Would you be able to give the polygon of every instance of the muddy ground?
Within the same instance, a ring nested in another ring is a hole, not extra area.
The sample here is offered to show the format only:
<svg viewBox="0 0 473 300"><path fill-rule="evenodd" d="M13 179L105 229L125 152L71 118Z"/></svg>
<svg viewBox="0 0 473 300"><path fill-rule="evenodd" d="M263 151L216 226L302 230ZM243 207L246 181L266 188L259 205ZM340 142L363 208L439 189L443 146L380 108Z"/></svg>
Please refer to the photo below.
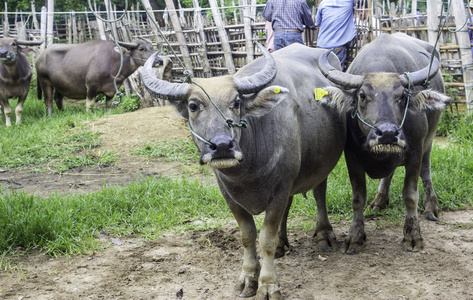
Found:
<svg viewBox="0 0 473 300"><path fill-rule="evenodd" d="M16 300L21 299L236 299L232 291L241 267L242 250L235 221L230 221L224 227L210 231L190 232L183 234L167 233L151 242L134 237L115 238L104 234L99 237L106 250L87 255L53 258L36 252L11 258L17 266L21 266L22 272L6 272L0 269L0 299ZM424 251L417 253L401 251L402 227L377 226L383 218L366 220L367 243L362 253L348 256L338 252L319 252L312 242L313 231L290 230L289 237L292 248L285 257L277 260L276 266L283 295L286 299L473 299L473 210L444 212L439 222L430 222L421 217L421 226L425 243ZM187 128L170 107L145 109L122 115L113 115L88 123L89 128L103 132L103 150L115 149L120 159L111 166L100 168L81 168L58 175L37 174L14 170L0 172L0 181L12 188L46 196L51 193L84 193L100 189L105 185L123 184L144 176L170 176L186 172L181 165L129 155L129 150L149 140L174 137L184 137L189 134ZM349 221L333 224L339 242L348 234ZM190 174L198 178L202 175Z"/></svg>

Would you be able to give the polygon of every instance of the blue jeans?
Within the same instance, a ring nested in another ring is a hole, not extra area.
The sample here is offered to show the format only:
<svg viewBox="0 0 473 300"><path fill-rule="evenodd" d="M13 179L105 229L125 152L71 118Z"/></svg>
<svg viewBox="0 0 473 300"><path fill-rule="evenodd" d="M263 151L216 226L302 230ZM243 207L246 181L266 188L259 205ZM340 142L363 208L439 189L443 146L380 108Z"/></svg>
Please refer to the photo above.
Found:
<svg viewBox="0 0 473 300"><path fill-rule="evenodd" d="M274 47L275 51L285 47L291 44L296 43L304 44L302 36L302 34L294 31L281 31L277 30L279 31L274 31Z"/></svg>

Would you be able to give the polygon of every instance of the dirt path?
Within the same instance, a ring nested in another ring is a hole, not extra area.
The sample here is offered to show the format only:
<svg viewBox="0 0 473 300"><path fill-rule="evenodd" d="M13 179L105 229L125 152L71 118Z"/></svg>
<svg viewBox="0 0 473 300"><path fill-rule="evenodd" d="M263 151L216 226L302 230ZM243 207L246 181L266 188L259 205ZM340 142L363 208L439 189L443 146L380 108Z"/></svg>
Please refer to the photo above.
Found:
<svg viewBox="0 0 473 300"><path fill-rule="evenodd" d="M83 256L53 258L36 253L13 258L14 263L21 266L24 272L10 273L0 272L0 299L12 300L27 299L235 299L231 291L241 268L242 249L239 240L239 233L233 220L222 228L211 231L176 234L168 233L152 243L131 237L118 240L105 235L100 236L106 251ZM378 228L383 219L368 219L366 225L368 240L362 253L355 255L345 255L338 252L328 253L317 251L311 239L313 231L305 232L298 230L289 230L289 238L293 249L284 257L277 260L277 270L283 295L287 299L473 299L473 210L443 213L439 222L430 222L421 217L421 226L426 246L424 251L415 253L401 251L402 227ZM107 168L82 168L61 176L55 175L34 174L11 170L0 174L0 180L11 180L11 187L45 195L56 190L61 193L86 192L101 188L104 180L109 184L121 184L143 175L170 175L181 172L180 166L128 156L129 150L144 141L163 137L184 136L188 134L183 122L174 117L174 112L168 108L152 108L125 115L109 116L88 125L104 133L104 149L119 149L123 155L115 165ZM339 242L347 235L349 226L347 221L335 225L334 229Z"/></svg>

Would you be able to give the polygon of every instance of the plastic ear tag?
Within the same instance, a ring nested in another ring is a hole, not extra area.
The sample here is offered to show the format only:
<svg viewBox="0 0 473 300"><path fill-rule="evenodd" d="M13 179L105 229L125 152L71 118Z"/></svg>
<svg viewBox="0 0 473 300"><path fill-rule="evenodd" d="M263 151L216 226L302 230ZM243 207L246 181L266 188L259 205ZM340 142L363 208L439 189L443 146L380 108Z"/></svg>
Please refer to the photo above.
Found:
<svg viewBox="0 0 473 300"><path fill-rule="evenodd" d="M276 87L274 89L274 93L278 94L279 92L280 94L280 88Z"/></svg>
<svg viewBox="0 0 473 300"><path fill-rule="evenodd" d="M320 88L316 88L314 91L315 100L317 101L321 99L326 95L328 95L328 92Z"/></svg>

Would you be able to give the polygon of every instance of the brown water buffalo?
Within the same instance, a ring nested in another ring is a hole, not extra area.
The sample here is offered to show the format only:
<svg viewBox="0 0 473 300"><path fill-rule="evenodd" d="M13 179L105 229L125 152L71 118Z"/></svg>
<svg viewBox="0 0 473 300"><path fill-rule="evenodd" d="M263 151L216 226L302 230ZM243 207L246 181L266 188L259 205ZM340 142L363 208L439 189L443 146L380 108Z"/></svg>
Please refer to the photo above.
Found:
<svg viewBox="0 0 473 300"><path fill-rule="evenodd" d="M344 251L351 254L360 251L366 239L364 228L363 213L367 195L366 190L365 173L372 178L382 179L376 197L370 206L380 209L387 205L389 188L394 171L399 166L405 166L404 188L402 193L406 211L402 246L407 250L418 251L424 247L418 220L418 180L420 175L424 186L424 205L427 218L433 220L438 217L439 209L438 200L432 185L430 166L430 153L441 111L449 104L450 98L444 95L444 84L439 68L438 54L430 44L401 33L390 35L384 33L363 48L345 73L331 67L323 55L319 63L322 71L332 82L342 88L329 88L329 96L321 100L343 108L347 113L347 126L348 130L345 156L353 191L352 201L354 216Z"/></svg>
<svg viewBox="0 0 473 300"><path fill-rule="evenodd" d="M317 59L324 51L296 43L271 54L263 47L258 44L264 55L238 71L235 75L212 78L195 78L193 83L170 83L156 78L151 71L150 63L154 56L145 64L142 74L143 82L151 92L170 101L181 115L188 120L189 126L194 135L194 141L201 153L200 163L212 167L216 175L220 190L240 227L241 240L244 248L243 265L234 292L238 297L249 297L256 294L258 299L280 299L281 295L274 262L275 255L287 244L286 218L294 195L312 190L317 201L318 212L315 232L322 248L338 247L328 219L325 201L327 177L337 163L345 145L346 129L345 117L314 98L314 89L331 83L320 72L317 66ZM262 261L260 266L256 248L257 231L253 216L264 212L265 218L259 237ZM335 68L340 69L340 63L334 54L327 57Z"/></svg>
<svg viewBox="0 0 473 300"><path fill-rule="evenodd" d="M29 55L35 52L31 48L27 48L22 46L33 46L42 44L42 41L26 41L10 38L0 38L0 114L3 109L6 119L6 126L11 126L11 115L12 111L9 103L9 99L14 98L19 98L15 110L16 120L16 124L21 124L21 115L23 110L23 106L29 91L32 74L30 65L28 60L23 54Z"/></svg>
<svg viewBox="0 0 473 300"><path fill-rule="evenodd" d="M124 49L123 64L121 65L120 51L112 41L95 40L79 44L54 44L43 51L38 57L36 63L38 86L38 99L42 98L43 90L49 116L52 112L52 106L53 88L55 101L59 109L63 109L63 96L73 99L86 99L86 109L89 110L93 108L97 94L101 93L106 95L106 105L108 109L116 92L114 77L119 73L116 83L119 88L125 79L143 65L153 52L153 47L151 43L143 39L130 43L119 42L120 46Z"/></svg>

